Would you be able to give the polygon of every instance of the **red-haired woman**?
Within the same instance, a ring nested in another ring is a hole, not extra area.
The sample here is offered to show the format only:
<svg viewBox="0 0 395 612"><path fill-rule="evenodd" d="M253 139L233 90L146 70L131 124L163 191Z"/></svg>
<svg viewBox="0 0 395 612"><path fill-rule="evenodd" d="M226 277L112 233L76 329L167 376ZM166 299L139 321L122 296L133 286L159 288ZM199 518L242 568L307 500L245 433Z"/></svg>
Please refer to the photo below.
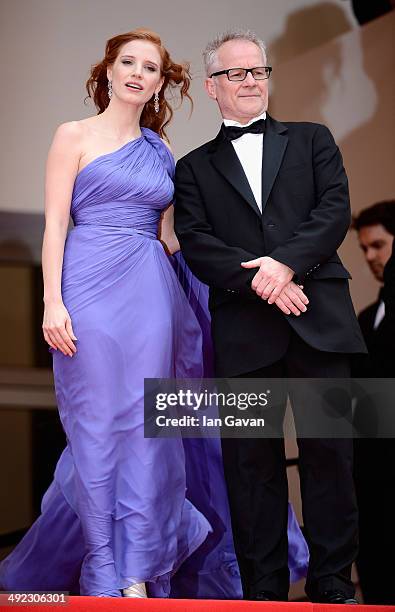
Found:
<svg viewBox="0 0 395 612"><path fill-rule="evenodd" d="M218 578L221 596L240 596L240 584L235 569L225 491L218 455L204 472L205 486L195 500L206 503L208 520L186 497L186 470L182 439L144 438L143 415L144 378L189 378L202 376L202 331L157 234L161 218L162 238L171 254L179 247L172 227L172 210L174 159L162 137L172 112L165 96L169 88L178 88L182 98L188 95L190 80L187 66L173 62L157 34L147 30L136 30L108 40L104 59L94 67L86 86L99 112L93 117L59 126L48 156L46 188L46 225L43 247L43 266L45 295L44 336L53 353L55 383L59 412L68 442L56 468L55 479L44 498L41 515L11 555L2 564L0 581L6 590L64 590L88 595L121 597L170 596L170 578L180 566L206 539L205 556L212 563L205 573L211 577L211 588ZM211 596L214 590L198 593L198 581L189 578L192 596ZM66 238L70 213L75 226ZM207 456L200 461L206 467Z"/></svg>

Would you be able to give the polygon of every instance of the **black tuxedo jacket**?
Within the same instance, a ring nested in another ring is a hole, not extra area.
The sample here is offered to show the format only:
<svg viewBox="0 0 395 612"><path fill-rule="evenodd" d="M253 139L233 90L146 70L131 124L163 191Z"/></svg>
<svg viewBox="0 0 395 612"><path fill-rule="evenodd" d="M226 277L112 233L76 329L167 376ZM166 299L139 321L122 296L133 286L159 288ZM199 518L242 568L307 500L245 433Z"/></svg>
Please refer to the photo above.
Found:
<svg viewBox="0 0 395 612"><path fill-rule="evenodd" d="M395 240L394 238L392 250L392 253L384 269L384 285L383 298L385 303L386 311L386 318L391 321L392 329L393 333L395 333Z"/></svg>
<svg viewBox="0 0 395 612"><path fill-rule="evenodd" d="M365 341L368 349L368 355L356 356L355 365L353 363L353 376L366 378L395 377L395 361L394 357L395 337L393 321L392 317L387 313L375 330L374 323L378 307L381 301L380 299L370 305L360 313L358 318L363 335Z"/></svg>
<svg viewBox="0 0 395 612"><path fill-rule="evenodd" d="M321 125L309 123L280 123L267 115L264 139L262 173L262 214L257 205L247 179L232 145L220 132L216 138L188 154L176 164L175 228L185 259L195 275L210 287L210 306L217 375L232 376L263 367L280 359L287 349L291 326L308 343L319 350L352 353L366 350L350 297L348 286L349 274L342 264L336 252L343 240L350 225L350 210L347 180L340 153L328 129ZM251 288L251 281L256 271L243 269L239 263L267 254L292 268L310 300L308 311L298 317L283 315L278 308L257 297Z"/></svg>

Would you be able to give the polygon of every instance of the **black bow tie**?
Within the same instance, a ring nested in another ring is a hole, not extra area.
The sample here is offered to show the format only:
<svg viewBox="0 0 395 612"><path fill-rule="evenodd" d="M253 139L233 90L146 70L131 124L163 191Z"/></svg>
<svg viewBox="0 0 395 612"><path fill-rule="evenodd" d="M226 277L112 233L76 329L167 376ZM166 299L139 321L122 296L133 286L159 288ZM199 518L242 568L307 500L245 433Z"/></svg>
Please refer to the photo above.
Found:
<svg viewBox="0 0 395 612"><path fill-rule="evenodd" d="M259 133L264 133L265 129L265 119L259 119L251 124L243 127L233 126L228 126L222 125L224 136L229 140L233 140L238 138L245 134L250 133L258 134Z"/></svg>

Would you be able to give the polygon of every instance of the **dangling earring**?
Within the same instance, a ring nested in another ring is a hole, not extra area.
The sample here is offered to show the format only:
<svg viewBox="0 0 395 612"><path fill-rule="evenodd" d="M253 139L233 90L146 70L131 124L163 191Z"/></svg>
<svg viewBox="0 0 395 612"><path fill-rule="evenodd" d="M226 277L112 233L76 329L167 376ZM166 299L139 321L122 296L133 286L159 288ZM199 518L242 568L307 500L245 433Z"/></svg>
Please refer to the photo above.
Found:
<svg viewBox="0 0 395 612"><path fill-rule="evenodd" d="M108 96L110 100L111 98L113 93L112 86L112 81L110 80L108 80Z"/></svg>
<svg viewBox="0 0 395 612"><path fill-rule="evenodd" d="M160 110L159 103L159 94L157 93L155 93L154 98L154 109L156 113L159 113L159 108Z"/></svg>

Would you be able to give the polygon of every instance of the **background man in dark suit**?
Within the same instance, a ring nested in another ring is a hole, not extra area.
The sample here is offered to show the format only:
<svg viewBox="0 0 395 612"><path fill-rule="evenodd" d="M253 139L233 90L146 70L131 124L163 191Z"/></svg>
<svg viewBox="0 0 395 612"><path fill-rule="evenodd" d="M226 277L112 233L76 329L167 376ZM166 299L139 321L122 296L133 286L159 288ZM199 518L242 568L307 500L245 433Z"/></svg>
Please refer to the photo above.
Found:
<svg viewBox="0 0 395 612"><path fill-rule="evenodd" d="M394 522L395 490L395 439L386 439L356 439L354 443L355 462L354 466L356 490L359 509L359 526L360 540L357 567L365 603L395 605L394 568L393 560L395 547ZM356 356L353 366L353 375L358 378L377 378L386 377L395 378L395 259L391 254L394 248L395 222L395 200L377 203L361 211L353 221L353 227L357 232L359 242L365 258L374 276L381 286L378 299L360 313L359 320L369 353L365 355ZM364 413L364 407L357 404L355 411L356 423Z"/></svg>
<svg viewBox="0 0 395 612"><path fill-rule="evenodd" d="M381 286L377 300L362 311L358 318L369 353L369 357L363 358L359 376L380 377L385 376L386 371L391 368L387 376L394 376L394 369L392 363L394 359L394 340L388 333L384 297L384 269L391 255L395 232L395 200L376 203L370 207L363 210L353 219L353 228L357 231L359 244L372 273Z"/></svg>
<svg viewBox="0 0 395 612"><path fill-rule="evenodd" d="M219 37L207 46L204 55L207 73L206 88L209 96L217 102L224 122L217 137L185 156L177 163L175 225L185 258L195 275L210 286L210 305L217 376L230 377L349 377L349 354L366 350L348 291L348 274L336 253L350 225L350 211L347 180L339 151L327 127L308 123L280 123L267 114L269 68L267 64L263 42L252 32L233 32ZM222 439L222 447L236 549L245 598L258 600L287 599L289 584L287 561L287 484L283 439ZM357 512L352 477L352 440L340 439L298 438L299 460L305 531L310 551L310 563L305 590L312 600L339 603L356 601L349 571L357 550ZM308 384L302 393L291 396L297 430L313 404ZM277 411L277 420L282 421L286 404Z"/></svg>

